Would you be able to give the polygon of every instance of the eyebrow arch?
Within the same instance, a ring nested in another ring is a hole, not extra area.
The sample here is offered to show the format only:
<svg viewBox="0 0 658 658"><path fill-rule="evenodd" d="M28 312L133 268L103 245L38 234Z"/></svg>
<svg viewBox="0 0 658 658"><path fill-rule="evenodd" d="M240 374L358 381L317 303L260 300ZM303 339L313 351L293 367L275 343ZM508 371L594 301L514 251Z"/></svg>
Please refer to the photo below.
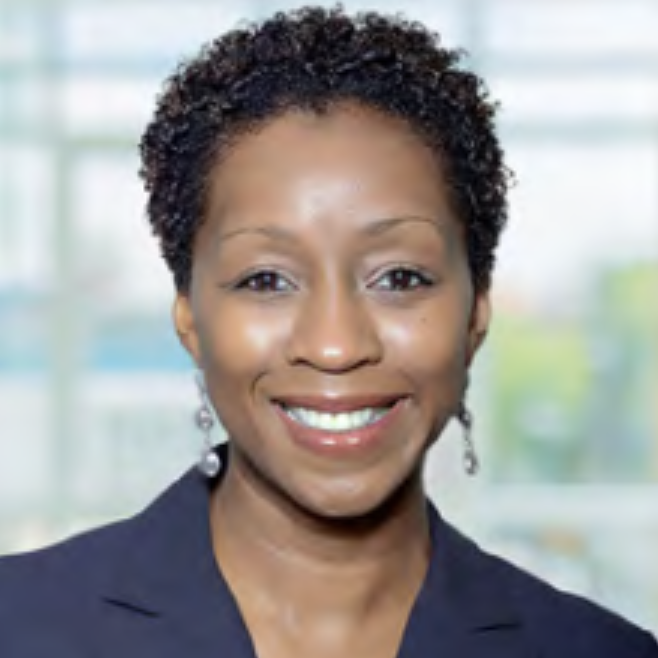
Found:
<svg viewBox="0 0 658 658"><path fill-rule="evenodd" d="M419 222L429 224L441 234L443 234L443 227L440 221L434 218L419 216L402 216L377 220L369 223L362 228L360 232L369 236L376 236L389 231L401 225L412 222Z"/></svg>
<svg viewBox="0 0 658 658"><path fill-rule="evenodd" d="M217 239L219 243L225 242L235 237L252 234L261 235L280 241L295 241L297 238L293 232L283 228L275 226L250 226L238 229L219 235Z"/></svg>
<svg viewBox="0 0 658 658"><path fill-rule="evenodd" d="M419 222L428 224L435 228L442 236L444 232L441 222L428 217L416 216L402 216L376 220L369 223L359 229L359 233L368 236L378 236L396 228L401 225L413 222ZM294 242L298 241L298 236L293 232L280 226L249 226L224 233L217 238L218 242L222 243L241 235L261 235L280 242Z"/></svg>

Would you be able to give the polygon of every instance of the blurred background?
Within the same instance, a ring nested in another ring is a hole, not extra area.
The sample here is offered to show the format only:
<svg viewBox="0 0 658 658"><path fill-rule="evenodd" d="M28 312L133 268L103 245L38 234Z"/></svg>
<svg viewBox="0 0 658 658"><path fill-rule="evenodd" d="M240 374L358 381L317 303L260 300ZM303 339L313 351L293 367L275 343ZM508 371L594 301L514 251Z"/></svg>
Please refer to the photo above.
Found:
<svg viewBox="0 0 658 658"><path fill-rule="evenodd" d="M474 377L472 403L483 470L474 481L462 475L460 432L452 427L434 451L427 474L430 491L446 516L486 545L558 584L591 596L654 630L658 628L658 37L658 4L653 0L381 0L345 3L346 8L401 11L439 31L448 45L467 48L471 66L486 77L493 96L501 101L500 133L517 179L495 287L495 323ZM178 345L168 317L174 289L144 218L144 196L138 178L137 144L162 81L180 59L240 20L261 17L293 3L264 0L0 0L0 553L36 548L79 530L137 512L196 458L202 442L190 420L197 401L190 362Z"/></svg>

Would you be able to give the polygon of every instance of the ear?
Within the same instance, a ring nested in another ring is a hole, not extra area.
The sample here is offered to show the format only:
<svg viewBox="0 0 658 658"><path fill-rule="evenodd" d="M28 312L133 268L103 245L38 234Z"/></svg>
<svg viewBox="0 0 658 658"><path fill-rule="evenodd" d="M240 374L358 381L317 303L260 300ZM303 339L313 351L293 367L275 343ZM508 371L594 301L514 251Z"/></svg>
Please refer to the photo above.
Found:
<svg viewBox="0 0 658 658"><path fill-rule="evenodd" d="M467 366L469 368L476 354L486 337L491 319L491 308L490 297L488 291L484 291L476 294L473 305L470 322L468 340Z"/></svg>
<svg viewBox="0 0 658 658"><path fill-rule="evenodd" d="M201 356L199 344L199 336L195 324L193 310L189 296L178 292L172 310L173 320L179 340L183 346L198 366L201 367Z"/></svg>

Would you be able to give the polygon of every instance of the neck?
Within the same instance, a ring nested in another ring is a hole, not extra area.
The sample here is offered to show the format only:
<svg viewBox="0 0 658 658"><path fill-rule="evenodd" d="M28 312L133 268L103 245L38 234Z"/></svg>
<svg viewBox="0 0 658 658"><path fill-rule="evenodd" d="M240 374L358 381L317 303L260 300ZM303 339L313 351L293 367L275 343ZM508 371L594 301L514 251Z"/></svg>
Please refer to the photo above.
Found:
<svg viewBox="0 0 658 658"><path fill-rule="evenodd" d="M276 617L279 624L282 615L307 630L316 623L349 626L357 632L362 624L402 608L408 614L424 579L429 559L429 528L421 475L417 473L380 509L356 519L326 519L307 513L287 500L260 490L244 473L229 463L224 480L214 495L211 506L211 523L215 553L222 570L242 609L251 608L255 616Z"/></svg>

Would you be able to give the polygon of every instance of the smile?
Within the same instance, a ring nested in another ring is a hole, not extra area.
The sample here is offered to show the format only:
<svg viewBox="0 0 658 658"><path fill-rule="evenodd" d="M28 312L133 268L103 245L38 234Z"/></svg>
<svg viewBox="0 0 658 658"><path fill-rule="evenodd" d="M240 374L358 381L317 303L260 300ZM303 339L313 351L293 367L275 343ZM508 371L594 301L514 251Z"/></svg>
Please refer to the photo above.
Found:
<svg viewBox="0 0 658 658"><path fill-rule="evenodd" d="M301 407L290 407L282 406L283 411L294 421L309 428L332 432L341 432L357 430L376 423L389 411L388 407L377 407L365 408L348 412L334 413L329 413Z"/></svg>
<svg viewBox="0 0 658 658"><path fill-rule="evenodd" d="M385 444L397 419L407 406L403 403L406 397L388 395L375 394L336 398L325 396L292 396L276 400L276 407L291 440L298 446L324 456L347 458L378 450Z"/></svg>

